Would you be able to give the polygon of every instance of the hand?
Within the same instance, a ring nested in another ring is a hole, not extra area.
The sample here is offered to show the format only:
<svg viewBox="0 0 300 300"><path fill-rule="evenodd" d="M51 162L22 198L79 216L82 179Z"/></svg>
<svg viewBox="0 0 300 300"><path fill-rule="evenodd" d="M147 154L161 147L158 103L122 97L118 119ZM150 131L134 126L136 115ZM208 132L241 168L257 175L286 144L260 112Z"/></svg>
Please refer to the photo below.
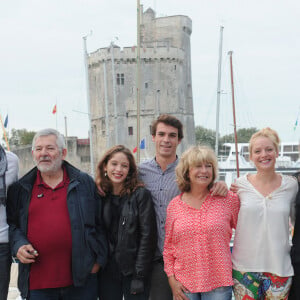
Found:
<svg viewBox="0 0 300 300"><path fill-rule="evenodd" d="M98 192L100 195L100 196L105 197L106 195L106 193L102 190L100 186L97 186Z"/></svg>
<svg viewBox="0 0 300 300"><path fill-rule="evenodd" d="M188 292L188 291L179 281L175 279L175 276L172 276L168 278L169 284L172 290L173 296L174 296L174 300L189 300L187 296L183 293Z"/></svg>
<svg viewBox="0 0 300 300"><path fill-rule="evenodd" d="M235 182L233 183L232 183L230 187L230 191L236 194L238 191L238 186Z"/></svg>
<svg viewBox="0 0 300 300"><path fill-rule="evenodd" d="M33 248L31 244L26 244L28 245L24 245L19 248L17 253L16 255L20 262L24 264L34 263L36 258L39 255L37 251Z"/></svg>
<svg viewBox="0 0 300 300"><path fill-rule="evenodd" d="M96 273L100 270L101 266L97 263L95 263L92 268L91 272L92 274Z"/></svg>
<svg viewBox="0 0 300 300"><path fill-rule="evenodd" d="M227 194L228 190L228 188L225 182L224 181L221 181L214 183L213 187L209 190L212 192L212 195L220 196L224 196L224 198Z"/></svg>
<svg viewBox="0 0 300 300"><path fill-rule="evenodd" d="M143 292L144 290L144 283L142 279L132 279L130 289L130 293L133 294L138 294Z"/></svg>

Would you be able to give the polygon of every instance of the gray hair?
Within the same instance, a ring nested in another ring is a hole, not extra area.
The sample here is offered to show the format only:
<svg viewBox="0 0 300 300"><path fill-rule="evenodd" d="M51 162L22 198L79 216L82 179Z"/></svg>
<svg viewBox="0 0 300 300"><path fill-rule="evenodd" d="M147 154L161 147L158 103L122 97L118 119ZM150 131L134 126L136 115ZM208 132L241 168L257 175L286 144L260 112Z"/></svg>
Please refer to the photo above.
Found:
<svg viewBox="0 0 300 300"><path fill-rule="evenodd" d="M56 137L56 143L58 147L60 152L62 152L62 150L66 148L65 144L65 140L62 134L57 131L57 130L51 128L47 128L39 131L34 135L32 143L32 150L34 150L36 139L42 136L46 136L53 135Z"/></svg>

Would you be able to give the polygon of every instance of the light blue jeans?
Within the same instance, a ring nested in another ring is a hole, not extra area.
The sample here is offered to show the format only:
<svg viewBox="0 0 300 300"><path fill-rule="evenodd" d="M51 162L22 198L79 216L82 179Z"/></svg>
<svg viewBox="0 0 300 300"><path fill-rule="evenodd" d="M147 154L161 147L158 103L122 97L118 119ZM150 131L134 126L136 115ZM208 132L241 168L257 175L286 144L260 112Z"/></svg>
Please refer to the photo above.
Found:
<svg viewBox="0 0 300 300"><path fill-rule="evenodd" d="M195 293L191 293L187 292L186 295L190 300L231 300L232 298L232 288L231 286L228 286L224 287L220 287L208 292Z"/></svg>

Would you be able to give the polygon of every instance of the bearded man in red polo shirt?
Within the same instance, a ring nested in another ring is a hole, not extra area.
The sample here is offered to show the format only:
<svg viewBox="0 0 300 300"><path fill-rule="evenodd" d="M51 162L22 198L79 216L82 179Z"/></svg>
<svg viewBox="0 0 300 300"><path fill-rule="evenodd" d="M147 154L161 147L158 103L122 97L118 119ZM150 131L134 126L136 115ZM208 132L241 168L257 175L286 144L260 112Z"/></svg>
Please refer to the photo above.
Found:
<svg viewBox="0 0 300 300"><path fill-rule="evenodd" d="M36 167L11 186L8 192L7 215L11 247L13 252L20 261L18 285L23 298L34 300L44 300L48 299L59 300L97 300L97 273L104 264L106 257L106 241L101 218L101 203L93 179L65 161L67 152L62 134L53 129L44 129L36 134L33 140L32 153Z"/></svg>

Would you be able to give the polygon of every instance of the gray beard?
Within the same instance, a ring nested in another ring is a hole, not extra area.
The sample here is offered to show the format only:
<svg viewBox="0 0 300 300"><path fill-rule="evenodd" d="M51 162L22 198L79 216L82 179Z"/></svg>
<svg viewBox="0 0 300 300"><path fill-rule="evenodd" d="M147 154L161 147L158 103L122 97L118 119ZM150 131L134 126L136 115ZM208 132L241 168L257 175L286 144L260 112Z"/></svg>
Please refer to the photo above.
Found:
<svg viewBox="0 0 300 300"><path fill-rule="evenodd" d="M42 173L48 174L55 173L61 169L62 164L62 160L59 158L58 158L54 160L50 166L44 166L38 165L38 163L36 160L35 163L39 171Z"/></svg>

